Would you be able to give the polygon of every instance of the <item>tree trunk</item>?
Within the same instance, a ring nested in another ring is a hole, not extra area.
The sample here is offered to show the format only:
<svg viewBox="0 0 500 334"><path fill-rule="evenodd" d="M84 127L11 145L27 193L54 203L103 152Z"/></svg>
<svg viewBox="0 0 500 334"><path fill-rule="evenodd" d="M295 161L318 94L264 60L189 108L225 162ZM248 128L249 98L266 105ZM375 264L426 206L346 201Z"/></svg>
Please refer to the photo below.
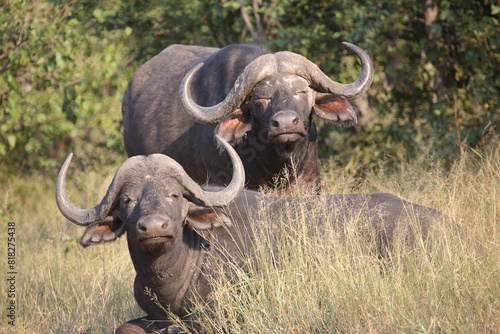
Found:
<svg viewBox="0 0 500 334"><path fill-rule="evenodd" d="M429 48L437 49L439 45L439 38L435 38L438 36L433 36L432 25L437 23L438 15L439 11L438 10L437 0L422 0L423 12L424 16L425 28L425 35L428 42ZM440 56L435 59L430 61L436 70L433 80L429 84L431 89L434 93L433 98L433 102L436 102L437 98L441 96L441 89L444 84L444 71L442 61L442 57Z"/></svg>

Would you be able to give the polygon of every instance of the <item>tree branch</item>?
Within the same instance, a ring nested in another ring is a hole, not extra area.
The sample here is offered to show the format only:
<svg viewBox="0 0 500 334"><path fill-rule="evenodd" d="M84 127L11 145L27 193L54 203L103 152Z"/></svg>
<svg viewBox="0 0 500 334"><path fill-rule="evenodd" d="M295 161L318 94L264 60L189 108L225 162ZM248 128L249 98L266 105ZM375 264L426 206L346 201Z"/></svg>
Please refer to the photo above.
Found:
<svg viewBox="0 0 500 334"><path fill-rule="evenodd" d="M253 12L257 28L259 40L260 43L262 36L262 29L260 17L259 13L259 9L257 0L253 0L252 2L253 6Z"/></svg>
<svg viewBox="0 0 500 334"><path fill-rule="evenodd" d="M249 17L244 8L243 0L239 0L240 5L240 9L242 17L252 37L256 42L260 43L260 39L258 35L256 34L252 24Z"/></svg>

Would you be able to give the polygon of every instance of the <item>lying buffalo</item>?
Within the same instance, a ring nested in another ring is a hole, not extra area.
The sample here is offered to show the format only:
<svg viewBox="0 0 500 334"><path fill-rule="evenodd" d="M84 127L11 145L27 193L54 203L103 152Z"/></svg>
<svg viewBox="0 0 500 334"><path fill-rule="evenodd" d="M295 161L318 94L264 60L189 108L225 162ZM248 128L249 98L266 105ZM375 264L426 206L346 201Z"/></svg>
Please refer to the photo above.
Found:
<svg viewBox="0 0 500 334"><path fill-rule="evenodd" d="M219 254L233 254L235 263L242 264L241 249L249 250L249 259L254 248L256 234L252 233L252 226L263 226L268 222L257 219L282 213L283 208L303 203L315 213L320 208L328 218L315 222L321 231L337 229L342 235L355 220L364 222L359 226L374 235L376 248L381 256L390 252L394 235L405 231L409 242L415 239L415 235L426 237L432 222L444 218L440 213L432 209L411 203L389 194L354 194L296 197L273 197L249 190L239 192L244 183L244 171L236 153L229 144L221 140L235 167L233 177L228 187L215 192L204 190L188 176L181 166L167 156L159 154L129 158L119 169L101 203L91 209L82 209L74 206L68 199L65 189L65 179L71 156L65 162L57 178L56 197L58 206L63 215L73 223L87 227L80 241L84 247L114 241L126 231L129 251L136 271L134 293L138 304L147 313L146 317L127 322L118 329L117 333L144 333L168 327L168 323L151 321L166 318L165 312L144 293L146 287L156 294L163 307L184 318L194 308L191 304L193 294L207 300L211 285L207 282Z"/></svg>
<svg viewBox="0 0 500 334"><path fill-rule="evenodd" d="M317 134L312 114L337 124L354 125L357 121L356 113L349 101L366 92L373 79L373 68L369 57L361 48L348 43L343 43L346 47L355 52L361 61L361 74L354 83L340 84L330 79L313 63L301 55L290 52L271 53L258 45L233 45L220 49L181 45L172 45L140 67L133 76L123 98L122 109L124 129L124 143L129 156L163 153L177 161L196 182L225 185L231 178L231 164L228 156L216 143L213 136L216 132L233 145L242 159L246 174L247 188L256 190L261 186L272 186L284 168L293 166L294 172L300 182L312 189L317 189L320 183L317 153ZM284 188L297 183L294 177Z"/></svg>

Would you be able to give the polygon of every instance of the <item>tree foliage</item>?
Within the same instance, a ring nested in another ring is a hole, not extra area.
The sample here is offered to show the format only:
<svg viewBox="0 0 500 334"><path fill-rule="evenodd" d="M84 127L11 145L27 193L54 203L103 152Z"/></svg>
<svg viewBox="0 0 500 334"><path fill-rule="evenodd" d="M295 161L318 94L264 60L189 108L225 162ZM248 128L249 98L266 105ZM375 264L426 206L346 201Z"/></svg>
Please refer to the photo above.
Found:
<svg viewBox="0 0 500 334"><path fill-rule="evenodd" d="M69 150L77 150L79 158L96 159L105 159L111 151L120 149L121 141L118 126L120 118L120 98L126 88L127 74L133 69L123 71L127 66L128 49L127 42L132 28L105 30L101 25L99 7L76 1L70 2L10 2L3 6L0 40L2 47L0 81L1 102L0 127L0 152L2 163L30 168L50 168L58 166Z"/></svg>
<svg viewBox="0 0 500 334"><path fill-rule="evenodd" d="M73 149L77 156L90 162L103 162L123 156L121 133L121 99L131 75L140 65L170 44L179 43L222 47L227 44L258 41L274 51L287 50L302 54L316 63L337 82L350 82L358 76L359 66L355 56L340 48L341 41L349 41L365 49L372 58L376 72L374 82L367 95L367 103L360 105L361 125L356 128L335 128L325 122L319 122L321 158L332 158L338 166L351 166L350 171L375 167L379 158L386 157L396 166L403 161L418 161L422 155L430 153L449 162L455 158L463 145L478 147L492 139L499 126L500 64L500 6L493 0L451 1L441 0L403 1L375 0L353 1L340 0L325 2L302 0L155 0L147 2L133 0L93 1L6 1L0 16L0 154L2 163L14 167L53 169Z"/></svg>

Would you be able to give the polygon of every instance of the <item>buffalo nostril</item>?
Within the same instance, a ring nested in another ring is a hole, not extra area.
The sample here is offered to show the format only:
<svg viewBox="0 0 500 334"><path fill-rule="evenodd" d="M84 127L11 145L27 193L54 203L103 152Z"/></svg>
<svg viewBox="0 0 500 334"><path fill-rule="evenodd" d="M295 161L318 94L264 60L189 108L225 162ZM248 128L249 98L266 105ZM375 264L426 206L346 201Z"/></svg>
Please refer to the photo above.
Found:
<svg viewBox="0 0 500 334"><path fill-rule="evenodd" d="M163 229L167 229L168 225L168 223L166 222L163 224L162 224L161 228Z"/></svg>
<svg viewBox="0 0 500 334"><path fill-rule="evenodd" d="M274 120L273 120L271 124L272 126L278 128L279 126L279 122Z"/></svg>
<svg viewBox="0 0 500 334"><path fill-rule="evenodd" d="M294 124L292 125L297 125L299 121L297 116L296 118L294 118L292 123Z"/></svg>
<svg viewBox="0 0 500 334"><path fill-rule="evenodd" d="M147 231L147 227L145 226L144 222L140 222L138 225L138 229L143 232L146 232Z"/></svg>

